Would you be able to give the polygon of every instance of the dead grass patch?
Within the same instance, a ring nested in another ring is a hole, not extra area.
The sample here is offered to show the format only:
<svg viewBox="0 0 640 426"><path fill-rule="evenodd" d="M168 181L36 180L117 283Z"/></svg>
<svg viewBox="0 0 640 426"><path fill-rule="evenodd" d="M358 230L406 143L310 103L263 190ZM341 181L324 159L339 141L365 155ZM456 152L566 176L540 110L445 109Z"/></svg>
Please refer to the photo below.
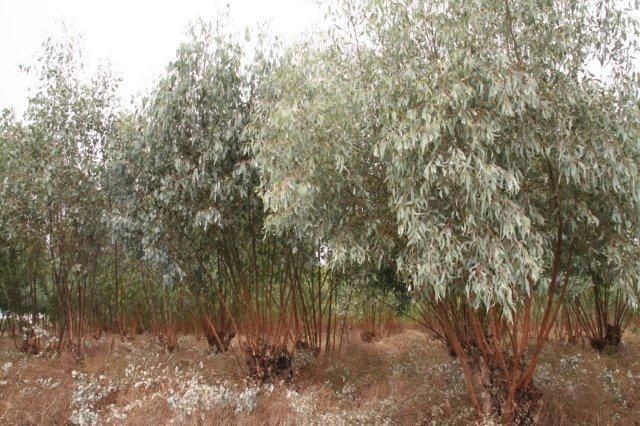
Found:
<svg viewBox="0 0 640 426"><path fill-rule="evenodd" d="M0 384L0 425L68 424L74 405L74 392L79 385L99 384L105 393L87 408L96 412L101 423L136 425L165 424L173 420L180 424L197 425L247 424L251 425L330 424L375 424L387 421L392 424L472 424L477 421L469 404L460 370L442 345L419 330L406 328L401 332L372 343L360 342L357 329L343 344L341 352L324 354L312 359L289 385L280 381L258 388L255 409L237 412L236 403L213 405L204 412L201 408L181 419L168 402L170 396L185 392L185 383L194 380L204 386L222 386L236 398L251 384L244 381L245 375L233 353L235 346L226 354L211 354L206 341L193 336L180 336L174 353L166 352L151 335L138 336L134 342L109 335L90 342L85 361L79 364L66 355L51 359L29 356L19 353L8 338L0 339L0 366L11 363ZM598 354L587 342L574 345L551 341L544 354L534 382L544 393L543 424L634 425L640 416L640 336L627 332L620 352L610 355Z"/></svg>

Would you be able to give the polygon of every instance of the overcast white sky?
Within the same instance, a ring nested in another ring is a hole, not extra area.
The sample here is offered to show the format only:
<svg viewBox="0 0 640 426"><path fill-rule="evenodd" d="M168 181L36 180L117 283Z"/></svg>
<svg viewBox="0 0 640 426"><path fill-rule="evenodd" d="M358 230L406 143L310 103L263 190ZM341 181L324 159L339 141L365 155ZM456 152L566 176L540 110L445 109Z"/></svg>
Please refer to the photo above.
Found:
<svg viewBox="0 0 640 426"><path fill-rule="evenodd" d="M278 32L291 38L303 33L319 21L319 11L313 0L181 0L177 1L155 0L113 0L107 1L75 0L0 0L0 108L13 107L17 113L22 113L26 107L29 83L25 75L19 71L18 66L32 64L42 42L46 37L59 32L63 21L72 32L83 34L85 51L91 63L103 59L109 61L117 75L122 76L121 93L125 99L149 86L173 57L188 22L198 17L213 18L220 9L229 3L232 20L240 27L266 21Z"/></svg>
<svg viewBox="0 0 640 426"><path fill-rule="evenodd" d="M0 0L0 108L13 107L19 115L26 107L30 82L17 66L32 64L43 40L59 32L63 21L72 33L76 32L83 35L85 52L89 63L96 63L102 59L110 62L115 73L122 78L120 92L125 102L134 94L147 90L174 56L175 50L183 37L187 23L197 18L212 19L224 5L229 4L231 17L239 29L267 21L275 31L291 39L311 29L321 21L317 0L113 0L106 1L85 0Z"/></svg>

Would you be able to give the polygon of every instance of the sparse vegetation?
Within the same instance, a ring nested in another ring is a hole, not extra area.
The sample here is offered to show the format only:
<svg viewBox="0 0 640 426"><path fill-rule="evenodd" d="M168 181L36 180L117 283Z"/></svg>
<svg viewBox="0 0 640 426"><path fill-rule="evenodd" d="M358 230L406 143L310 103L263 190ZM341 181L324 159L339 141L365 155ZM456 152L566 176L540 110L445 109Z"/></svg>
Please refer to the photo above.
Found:
<svg viewBox="0 0 640 426"><path fill-rule="evenodd" d="M5 337L0 342L0 395L0 420L5 424L84 423L141 425L151 423L212 424L476 424L477 419L467 397L463 374L456 359L451 357L443 346L420 330L406 328L401 332L381 339L371 344L361 342L357 331L352 331L343 343L343 353L315 359L289 382L278 380L265 384L244 380L232 353L239 350L236 342L226 354L211 354L204 335L184 336L174 353L165 351L151 334L143 334L130 341L106 333L98 340L88 339L85 360L81 365L67 354L52 358L33 357L16 351L11 340ZM611 356L599 355L587 341L574 345L553 341L543 353L535 379L542 393L555 396L546 400L539 420L541 424L632 424L640 414L636 403L640 386L639 335L627 334L619 352Z"/></svg>

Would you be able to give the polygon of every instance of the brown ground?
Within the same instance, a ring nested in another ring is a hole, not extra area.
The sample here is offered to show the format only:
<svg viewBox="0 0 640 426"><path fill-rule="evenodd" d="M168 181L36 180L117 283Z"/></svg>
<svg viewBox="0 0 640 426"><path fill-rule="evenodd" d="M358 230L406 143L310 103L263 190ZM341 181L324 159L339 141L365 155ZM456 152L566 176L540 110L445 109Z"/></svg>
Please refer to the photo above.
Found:
<svg viewBox="0 0 640 426"><path fill-rule="evenodd" d="M172 354L166 353L151 336L138 336L132 341L122 341L119 337L107 336L98 341L90 340L85 363L77 364L66 355L56 359L43 359L18 353L11 339L0 339L0 424L129 424L133 425L202 424L478 424L470 409L460 371L442 346L419 331L408 329L401 333L370 344L359 342L355 332L350 343L345 344L340 355L324 357L302 366L291 384L257 387L245 382L238 360L231 354L209 355L206 341L190 336L180 337L178 349ZM544 393L543 424L640 425L640 336L631 333L625 336L625 345L617 355L598 355L587 345L568 345L552 342L547 349L536 376L536 383ZM236 346L233 351L240 356Z"/></svg>

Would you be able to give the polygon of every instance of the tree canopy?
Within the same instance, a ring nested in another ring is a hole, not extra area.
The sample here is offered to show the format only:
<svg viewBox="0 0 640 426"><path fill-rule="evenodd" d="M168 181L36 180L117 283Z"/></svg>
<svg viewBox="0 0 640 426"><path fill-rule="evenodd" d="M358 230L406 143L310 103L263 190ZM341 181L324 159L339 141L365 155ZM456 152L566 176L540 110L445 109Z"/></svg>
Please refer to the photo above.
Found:
<svg viewBox="0 0 640 426"><path fill-rule="evenodd" d="M628 58L637 48L631 20L611 3L596 9L588 2L512 3L499 1L461 2L370 2L346 6L339 16L347 26L336 34L329 50L300 45L300 51L286 58L273 76L274 94L262 104L266 136L258 141L258 161L264 174L263 197L272 213L268 221L275 230L291 226L326 237L352 261L381 260L393 245L402 247L396 260L413 284L441 298L450 292L464 293L475 306L499 306L508 317L526 294L548 290L556 246L566 251L578 244L591 248L581 255L604 256L609 268L618 271L617 282L632 297L639 287L635 266L638 198L638 76ZM595 72L597 62L611 72L604 79Z"/></svg>

